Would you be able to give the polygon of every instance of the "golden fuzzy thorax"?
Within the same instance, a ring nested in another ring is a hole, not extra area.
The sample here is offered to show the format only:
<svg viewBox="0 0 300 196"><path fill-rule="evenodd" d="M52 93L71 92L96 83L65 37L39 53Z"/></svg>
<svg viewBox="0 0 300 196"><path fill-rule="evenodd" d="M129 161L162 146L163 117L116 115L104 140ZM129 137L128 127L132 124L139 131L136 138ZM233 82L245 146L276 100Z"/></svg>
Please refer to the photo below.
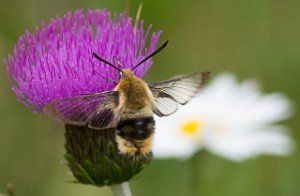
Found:
<svg viewBox="0 0 300 196"><path fill-rule="evenodd" d="M153 112L154 98L146 82L139 78L135 76L133 72L128 69L123 69L123 75L115 89L115 90L119 92L119 102L117 110L121 116L121 120L134 119L153 116ZM152 149L153 133L149 137L143 140L127 140L117 135L116 140L118 144L118 148L121 154L133 156L139 155L146 156L150 154Z"/></svg>
<svg viewBox="0 0 300 196"><path fill-rule="evenodd" d="M133 72L128 69L124 69L123 77L120 81L118 85L116 86L115 90L119 92L119 103L118 110L121 115L123 119L129 119L148 116L153 116L153 108L154 98L146 82L139 78L135 76Z"/></svg>

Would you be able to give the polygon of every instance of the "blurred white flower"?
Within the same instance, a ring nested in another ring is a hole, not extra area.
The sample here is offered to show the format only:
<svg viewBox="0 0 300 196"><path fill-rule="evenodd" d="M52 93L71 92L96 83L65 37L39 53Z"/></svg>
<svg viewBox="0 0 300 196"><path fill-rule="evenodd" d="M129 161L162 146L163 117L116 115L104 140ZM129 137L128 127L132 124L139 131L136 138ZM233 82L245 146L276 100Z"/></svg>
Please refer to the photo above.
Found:
<svg viewBox="0 0 300 196"><path fill-rule="evenodd" d="M284 155L288 154L293 148L293 141L288 135L286 126L275 124L274 123L287 118L291 115L292 110L290 101L281 93L263 94L259 90L257 83L249 80L239 84L236 78L231 73L223 73L213 79L208 86L188 104L181 108L174 114L168 117L160 118L156 117L156 133L153 150L155 158L177 158L184 159L189 157L201 149L204 148L213 153L225 158L236 161L241 161L246 159L255 157L261 154Z"/></svg>

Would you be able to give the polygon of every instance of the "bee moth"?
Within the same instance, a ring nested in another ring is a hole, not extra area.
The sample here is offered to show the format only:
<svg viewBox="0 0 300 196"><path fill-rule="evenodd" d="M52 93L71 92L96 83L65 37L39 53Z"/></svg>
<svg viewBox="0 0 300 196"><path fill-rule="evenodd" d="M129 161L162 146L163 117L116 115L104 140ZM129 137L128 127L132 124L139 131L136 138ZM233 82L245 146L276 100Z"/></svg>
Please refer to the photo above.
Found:
<svg viewBox="0 0 300 196"><path fill-rule="evenodd" d="M87 126L93 129L98 129L115 128L116 132L116 140L119 150L122 155L137 156L146 156L151 153L155 124L153 116L155 114L161 117L173 114L178 108L179 104L184 105L194 96L209 78L210 72L197 72L174 78L170 80L154 83L147 83L143 80L135 75L133 70L167 46L168 40L157 49L136 65L131 69L122 69L93 53L94 57L108 65L119 71L120 78L114 90L105 92L85 95L57 100L55 100L44 106L43 111L52 117L56 120L69 124L81 126Z"/></svg>

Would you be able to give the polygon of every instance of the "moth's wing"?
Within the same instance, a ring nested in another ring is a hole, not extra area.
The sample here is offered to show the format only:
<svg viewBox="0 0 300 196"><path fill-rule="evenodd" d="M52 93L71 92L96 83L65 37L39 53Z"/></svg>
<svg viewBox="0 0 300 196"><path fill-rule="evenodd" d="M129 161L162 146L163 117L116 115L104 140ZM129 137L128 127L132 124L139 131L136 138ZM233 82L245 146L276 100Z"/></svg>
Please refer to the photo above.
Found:
<svg viewBox="0 0 300 196"><path fill-rule="evenodd" d="M112 127L115 127L119 121L120 117L116 111L116 108L118 104L118 91L108 91L101 93L93 94L70 98L55 100L44 106L43 111L50 116L56 120L62 122L75 125L82 126L88 126L95 129L100 129Z"/></svg>
<svg viewBox="0 0 300 196"><path fill-rule="evenodd" d="M183 76L177 77L173 79L161 82L149 84L149 87L151 90L155 99L155 103L154 113L160 116L166 116L171 114L175 112L178 108L178 103L182 105L186 104L200 89L203 85L209 78L210 72L197 72L189 74Z"/></svg>
<svg viewBox="0 0 300 196"><path fill-rule="evenodd" d="M178 103L171 98L171 97L163 95L165 96L161 97L156 97L154 103L155 106L153 111L154 111L155 114L159 116L167 116L173 114L178 108Z"/></svg>

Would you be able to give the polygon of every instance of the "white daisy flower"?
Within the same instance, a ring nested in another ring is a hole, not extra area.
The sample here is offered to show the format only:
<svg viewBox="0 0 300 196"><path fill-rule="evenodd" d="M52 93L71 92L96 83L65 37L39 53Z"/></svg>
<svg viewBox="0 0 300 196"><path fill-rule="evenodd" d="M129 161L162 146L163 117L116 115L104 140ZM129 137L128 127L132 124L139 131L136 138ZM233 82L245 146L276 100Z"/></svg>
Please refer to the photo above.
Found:
<svg viewBox="0 0 300 196"><path fill-rule="evenodd" d="M213 79L208 86L188 104L181 108L174 114L168 117L160 118L156 117L156 133L153 150L155 158L177 158L184 159L189 157L201 149L204 148L213 153L225 158L236 161L241 161L246 159L255 157L261 154L284 155L290 153L293 147L293 142L287 133L287 127L273 123L289 118L291 114L291 102L281 93L263 94L259 91L257 83L249 80L239 84L234 76L229 73L223 73Z"/></svg>

